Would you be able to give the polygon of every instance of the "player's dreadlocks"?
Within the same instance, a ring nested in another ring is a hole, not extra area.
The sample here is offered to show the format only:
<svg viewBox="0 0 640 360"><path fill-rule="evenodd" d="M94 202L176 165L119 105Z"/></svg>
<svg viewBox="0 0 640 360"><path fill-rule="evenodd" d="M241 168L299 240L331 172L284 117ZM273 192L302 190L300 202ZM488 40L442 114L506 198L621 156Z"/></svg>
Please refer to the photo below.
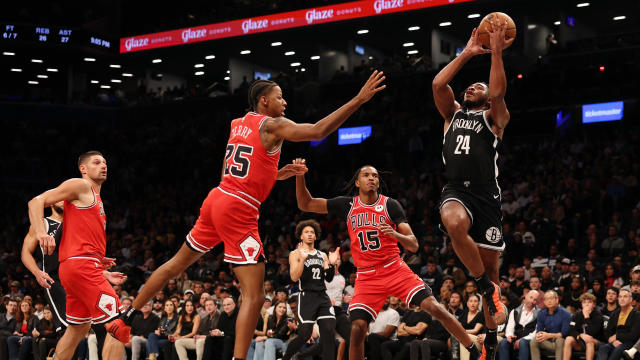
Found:
<svg viewBox="0 0 640 360"><path fill-rule="evenodd" d="M347 195L358 195L358 189L355 184L355 183L359 176L362 170L366 167L376 168L371 165L363 165L358 169L342 190L347 193ZM388 188L386 182L382 179L382 175L389 175L392 173L388 171L382 171L375 169L378 171L379 179L379 192L388 193Z"/></svg>
<svg viewBox="0 0 640 360"><path fill-rule="evenodd" d="M249 107L251 111L257 111L258 98L264 95L274 87L279 85L273 81L267 80L257 80L252 83L249 88L248 93L248 99Z"/></svg>

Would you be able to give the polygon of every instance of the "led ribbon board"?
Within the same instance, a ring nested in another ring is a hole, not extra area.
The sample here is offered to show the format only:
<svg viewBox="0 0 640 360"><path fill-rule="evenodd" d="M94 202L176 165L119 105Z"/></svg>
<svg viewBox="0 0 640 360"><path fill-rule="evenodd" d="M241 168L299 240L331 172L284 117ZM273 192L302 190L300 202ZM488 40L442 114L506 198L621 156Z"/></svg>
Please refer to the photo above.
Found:
<svg viewBox="0 0 640 360"><path fill-rule="evenodd" d="M618 101L616 102L601 103L591 104L587 104L582 106L582 123L589 123L621 120L623 117L624 101Z"/></svg>
<svg viewBox="0 0 640 360"><path fill-rule="evenodd" d="M191 43L273 31L347 20L421 9L458 3L471 2L476 0L363 0L339 4L293 11L224 22L149 34L126 37L120 39L120 53L125 53L186 44Z"/></svg>

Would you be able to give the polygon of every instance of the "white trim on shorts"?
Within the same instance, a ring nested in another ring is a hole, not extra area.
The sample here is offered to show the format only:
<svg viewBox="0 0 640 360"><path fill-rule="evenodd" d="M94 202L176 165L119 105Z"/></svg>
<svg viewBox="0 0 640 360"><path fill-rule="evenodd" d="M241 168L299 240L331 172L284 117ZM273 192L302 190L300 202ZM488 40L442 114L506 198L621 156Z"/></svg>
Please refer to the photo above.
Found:
<svg viewBox="0 0 640 360"><path fill-rule="evenodd" d="M494 246L480 243L476 243L476 244L478 247L496 251L502 251L505 249L506 245L504 241L503 242L502 246Z"/></svg>
<svg viewBox="0 0 640 360"><path fill-rule="evenodd" d="M364 310L365 311L371 315L373 319L374 322L377 318L377 314L372 308L365 304L361 303L355 303L350 305L348 309L349 313L353 310L358 309Z"/></svg>
<svg viewBox="0 0 640 360"><path fill-rule="evenodd" d="M440 210L442 210L442 208L447 202L454 201L460 203L465 209L470 218L471 222L471 225L473 225L474 221L473 215L472 213L464 203L463 201L457 198L453 197L448 197L450 198L446 198L442 203L440 207Z"/></svg>
<svg viewBox="0 0 640 360"><path fill-rule="evenodd" d="M406 299L405 300L406 304L410 305L413 298L420 290L426 290L426 285L422 284L421 284L412 289L407 295Z"/></svg>

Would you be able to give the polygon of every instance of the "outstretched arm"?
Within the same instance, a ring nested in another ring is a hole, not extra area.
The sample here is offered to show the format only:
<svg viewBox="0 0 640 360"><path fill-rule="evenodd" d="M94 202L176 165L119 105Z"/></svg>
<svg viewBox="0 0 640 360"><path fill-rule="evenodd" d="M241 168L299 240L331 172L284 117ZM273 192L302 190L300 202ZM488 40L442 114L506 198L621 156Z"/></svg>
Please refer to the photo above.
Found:
<svg viewBox="0 0 640 360"><path fill-rule="evenodd" d="M487 115L492 119L493 125L499 129L499 134L496 134L501 137L503 131L510 119L510 115L507 109L504 99L507 85L502 54L503 49L512 44L514 38L505 41L505 35L507 24L506 19L503 24L491 24L490 36L491 48L493 49L491 57L491 64L489 84L489 93L491 101L490 108Z"/></svg>
<svg viewBox="0 0 640 360"><path fill-rule="evenodd" d="M265 131L279 138L295 142L321 140L336 130L358 109L365 103L371 99L375 94L384 89L386 85L379 86L385 79L383 73L375 70L360 91L354 98L330 114L314 124L303 123L299 124L283 117L271 118L265 121L263 126Z"/></svg>
<svg viewBox="0 0 640 360"><path fill-rule="evenodd" d="M91 192L91 185L84 179L77 178L68 180L64 182L56 188L47 191L33 198L28 204L29 219L36 238L40 243L45 254L49 255L54 251L55 245L55 239L46 233L44 223L42 220L44 217L44 208L63 200L70 201L79 199L82 193Z"/></svg>
<svg viewBox="0 0 640 360"><path fill-rule="evenodd" d="M463 52L447 65L437 74L432 83L434 101L438 110L447 123L451 120L454 114L461 106L455 100L455 96L449 84L454 77L473 56L491 52L491 51L483 48L478 36L478 29L474 28L470 38Z"/></svg>
<svg viewBox="0 0 640 360"><path fill-rule="evenodd" d="M304 174L296 176L296 197L298 206L300 210L307 212L311 212L324 214L328 213L327 204L327 199L323 198L313 198L307 188L306 185ZM305 159L297 159L292 163L297 164L305 164Z"/></svg>

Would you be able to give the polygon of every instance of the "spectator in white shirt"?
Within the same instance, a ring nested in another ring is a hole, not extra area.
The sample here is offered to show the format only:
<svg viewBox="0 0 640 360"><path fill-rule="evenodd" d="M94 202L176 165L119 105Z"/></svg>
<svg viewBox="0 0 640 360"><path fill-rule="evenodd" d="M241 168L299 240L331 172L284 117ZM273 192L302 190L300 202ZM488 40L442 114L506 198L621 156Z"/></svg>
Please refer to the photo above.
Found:
<svg viewBox="0 0 640 360"><path fill-rule="evenodd" d="M383 311L379 313L375 321L370 324L367 341L369 345L368 360L379 360L381 355L381 344L389 340L397 340L397 328L400 323L400 316L396 309L400 306L400 299L396 297L390 296L382 307Z"/></svg>
<svg viewBox="0 0 640 360"><path fill-rule="evenodd" d="M500 341L498 355L499 353L499 360L510 360L512 350L519 350L519 360L529 360L530 356L529 343L533 338L536 329L537 321L537 316L540 310L536 305L540 293L535 290L530 290L525 297L523 304L510 312L505 332L505 338Z"/></svg>

